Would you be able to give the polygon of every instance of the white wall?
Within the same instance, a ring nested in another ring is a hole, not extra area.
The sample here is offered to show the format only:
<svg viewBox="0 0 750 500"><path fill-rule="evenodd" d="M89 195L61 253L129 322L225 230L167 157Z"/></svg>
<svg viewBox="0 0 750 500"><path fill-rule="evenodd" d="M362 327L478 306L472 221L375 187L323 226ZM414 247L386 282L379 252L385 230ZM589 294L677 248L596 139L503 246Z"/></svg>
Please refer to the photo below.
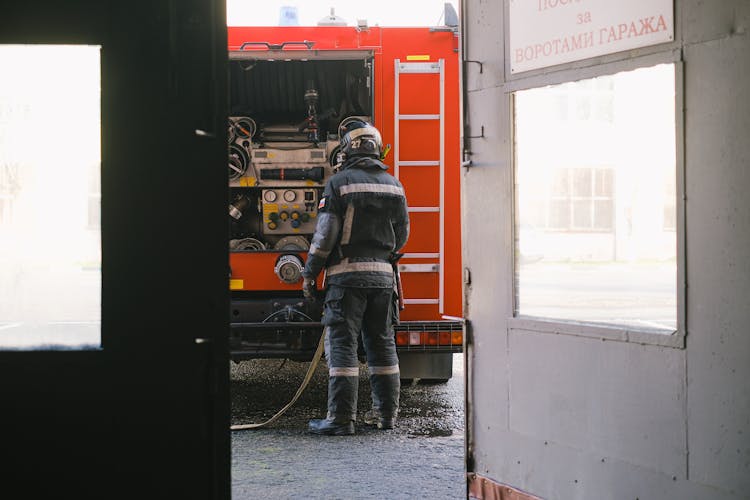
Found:
<svg viewBox="0 0 750 500"><path fill-rule="evenodd" d="M466 140L473 165L464 170L463 186L465 237L464 261L472 276L466 288L466 315L470 322L468 413L469 464L476 473L548 499L741 499L750 495L750 215L750 56L750 4L745 0L717 2L675 0L675 42L625 53L615 54L511 77L504 57L507 2L464 1L464 59L482 61L482 72L474 62L465 65L467 135L477 135L483 125L485 138ZM511 91L589 77L611 69L616 71L666 60L677 61L685 86L678 89L677 108L684 108L684 120L678 128L678 157L684 157L685 223L677 235L684 251L678 254L679 277L686 280L685 300L678 300L685 338L669 345L629 331L610 335L588 328L543 326L513 319L513 203ZM495 220L489 225L488 209Z"/></svg>

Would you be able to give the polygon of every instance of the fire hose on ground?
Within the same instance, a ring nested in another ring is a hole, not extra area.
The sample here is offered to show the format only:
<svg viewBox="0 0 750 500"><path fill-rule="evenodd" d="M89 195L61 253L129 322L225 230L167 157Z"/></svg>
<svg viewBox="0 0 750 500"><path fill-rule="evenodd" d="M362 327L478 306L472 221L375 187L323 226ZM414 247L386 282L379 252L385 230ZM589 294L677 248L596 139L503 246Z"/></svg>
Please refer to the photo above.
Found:
<svg viewBox="0 0 750 500"><path fill-rule="evenodd" d="M322 356L324 349L325 334L322 334L316 350L311 361L307 372L300 386L289 403L282 407L279 411L266 421L259 423L232 425L229 429L234 430L259 429L267 426L273 423L277 420L290 408L291 408L304 391L309 383Z"/></svg>

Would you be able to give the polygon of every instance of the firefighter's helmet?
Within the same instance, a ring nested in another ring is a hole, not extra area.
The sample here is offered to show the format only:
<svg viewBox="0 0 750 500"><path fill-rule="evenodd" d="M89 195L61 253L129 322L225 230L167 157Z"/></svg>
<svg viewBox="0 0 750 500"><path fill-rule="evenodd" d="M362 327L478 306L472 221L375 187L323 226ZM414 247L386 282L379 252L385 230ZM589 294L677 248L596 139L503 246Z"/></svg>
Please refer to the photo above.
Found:
<svg viewBox="0 0 750 500"><path fill-rule="evenodd" d="M343 126L340 132L340 144L341 152L348 158L359 156L370 156L379 160L383 149L383 145L381 136L379 132L375 127L363 120L353 120Z"/></svg>

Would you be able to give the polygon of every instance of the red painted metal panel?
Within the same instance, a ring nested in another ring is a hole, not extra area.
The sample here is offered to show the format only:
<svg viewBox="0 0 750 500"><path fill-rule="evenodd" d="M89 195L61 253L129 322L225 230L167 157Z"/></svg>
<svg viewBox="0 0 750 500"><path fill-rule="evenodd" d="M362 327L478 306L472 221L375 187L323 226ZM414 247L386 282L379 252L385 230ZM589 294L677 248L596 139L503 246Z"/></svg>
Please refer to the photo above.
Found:
<svg viewBox="0 0 750 500"><path fill-rule="evenodd" d="M400 169L400 180L404 187L409 206L416 207L438 207L440 202L439 191L439 167L435 166L404 166L402 165Z"/></svg>
<svg viewBox="0 0 750 500"><path fill-rule="evenodd" d="M400 103L399 110L401 114L439 114L440 110L440 96L439 92L440 88L439 74L431 73L406 73L401 76L400 82L399 97Z"/></svg>
<svg viewBox="0 0 750 500"><path fill-rule="evenodd" d="M410 236L406 246L402 251L405 253L435 253L439 251L439 214L435 212L426 212L422 213L410 213ZM438 296L436 291L435 296Z"/></svg>
<svg viewBox="0 0 750 500"><path fill-rule="evenodd" d="M292 291L301 289L301 283L289 284L282 282L274 272L274 268L278 258L282 255L291 252L230 252L231 280L239 280L234 282L238 287L232 287L230 281L230 289L240 291ZM307 254L299 253L300 259L304 262Z"/></svg>
<svg viewBox="0 0 750 500"><path fill-rule="evenodd" d="M462 317L462 282L460 204L460 130L457 37L451 32L431 32L425 28L382 28L382 51L375 56L376 70L376 124L380 129L386 143L394 144L394 106L395 58L408 63L408 56L429 56L429 61L434 62L443 59L445 64L444 153L445 170L444 229L445 244L444 253L444 273L445 279L444 314ZM404 121L400 123L400 161L439 160L439 121ZM399 93L401 114L437 114L439 110L427 103L438 103L436 93L438 74L401 74ZM422 205L411 200L433 199L437 196L435 185L439 178L436 167L403 167L399 169L407 176L402 178L408 194L410 206ZM406 250L410 252L435 252L439 248L437 214L412 213L412 236ZM441 319L437 306L408 305L401 317L406 319ZM421 169L423 179L415 183L414 174L408 169ZM419 91L424 88L424 98ZM436 174L430 175L431 168ZM426 315L422 318L412 316Z"/></svg>
<svg viewBox="0 0 750 500"><path fill-rule="evenodd" d="M440 125L438 120L402 120L400 124L400 134L399 139L400 153L399 157L400 161L438 161L440 158ZM431 171L426 171L428 175L438 175L438 170Z"/></svg>
<svg viewBox="0 0 750 500"><path fill-rule="evenodd" d="M394 129L394 59L408 62L409 55L435 62L443 58L445 65L445 112L444 157L445 164L444 223L444 275L445 279L444 314L462 316L460 200L460 130L458 64L458 37L452 32L431 31L427 28L387 28L373 27L363 31L353 27L228 27L228 49L237 51L244 42L264 42L274 45L290 42L313 42L312 51L300 44L284 46L287 51L318 53L322 51L369 50L374 54L373 110L374 122L381 132L385 144L395 144ZM440 157L439 121L400 121L400 161L437 161ZM269 253L242 253L229 255L234 275L248 279L245 290L300 290L300 284L288 285L281 282L272 271L277 254ZM438 74L409 74L401 76L401 114L438 114ZM439 201L439 167L401 167L400 171L410 206L437 206ZM434 253L439 251L439 215L435 213L411 213L412 233L405 252ZM408 305L401 318L412 320L440 320L437 305ZM412 284L414 278L406 277L406 298L413 292L428 293ZM433 278L429 297L439 297L437 274L425 273ZM385 160L393 174L393 153ZM267 50L263 45L253 45L249 50Z"/></svg>
<svg viewBox="0 0 750 500"><path fill-rule="evenodd" d="M420 298L424 299L437 298L438 273L414 272L402 272L401 274L405 296L409 298Z"/></svg>
<svg viewBox="0 0 750 500"><path fill-rule="evenodd" d="M433 318L440 318L439 309L437 304L432 305L414 304L406 305L406 309L400 313L400 319L403 321L419 321L430 320Z"/></svg>

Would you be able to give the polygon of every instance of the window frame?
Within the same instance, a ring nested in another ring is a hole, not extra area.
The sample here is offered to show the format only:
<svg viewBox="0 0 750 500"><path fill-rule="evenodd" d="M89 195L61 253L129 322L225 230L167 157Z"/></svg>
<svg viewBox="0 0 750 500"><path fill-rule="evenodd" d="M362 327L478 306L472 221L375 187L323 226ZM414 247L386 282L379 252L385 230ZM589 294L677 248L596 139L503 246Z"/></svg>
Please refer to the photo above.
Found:
<svg viewBox="0 0 750 500"><path fill-rule="evenodd" d="M508 329L517 332L542 333L592 338L604 341L617 341L684 349L687 331L686 316L686 279L685 238L686 234L685 199L684 75L682 55L680 50L669 50L624 60L581 68L567 66L562 70L550 70L525 77L518 77L506 83L504 91L509 101L509 123L511 138L508 163L511 167L511 241L516 242L518 237L517 231L518 195L516 191L517 173L517 162L515 128L515 92L525 90L576 81L663 64L673 64L675 79L675 124L676 196L675 200L676 220L676 328L672 333L640 326L628 326L531 316L518 314L518 249L515 242L511 249L509 291L513 300L511 316L507 318Z"/></svg>

